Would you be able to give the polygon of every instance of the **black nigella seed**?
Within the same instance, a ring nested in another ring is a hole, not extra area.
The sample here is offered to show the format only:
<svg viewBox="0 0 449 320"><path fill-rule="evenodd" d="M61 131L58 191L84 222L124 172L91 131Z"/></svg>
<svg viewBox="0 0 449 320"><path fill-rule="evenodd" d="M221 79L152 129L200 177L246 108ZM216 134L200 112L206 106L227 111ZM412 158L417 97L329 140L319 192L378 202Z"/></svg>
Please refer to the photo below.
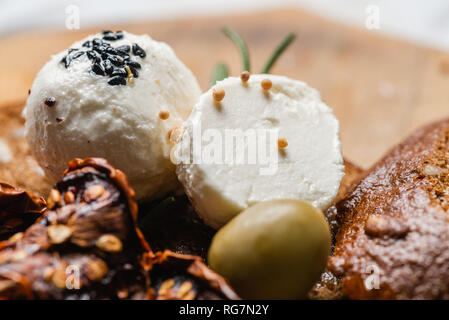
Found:
<svg viewBox="0 0 449 320"><path fill-rule="evenodd" d="M86 51L73 48L68 49L68 53L61 61L67 68L73 60L78 58L84 54L92 61L92 65L90 73L92 75L109 76L108 84L113 85L126 85L129 76L128 72L132 72L134 79L139 76L137 69L142 68L139 62L130 60L130 52L142 58L146 57L146 53L136 42L132 45L122 45L116 48L112 47L108 41L112 41L124 38L123 31L114 32L110 30L104 30L102 33L102 38L95 38L90 41L85 41L82 45L82 47L93 49ZM45 102L48 106L52 106L57 102L52 102L52 98L48 98ZM129 70L126 70L125 66L129 66ZM57 119L59 123L64 119Z"/></svg>
<svg viewBox="0 0 449 320"><path fill-rule="evenodd" d="M56 99L53 97L48 97L50 98L46 98L44 102L46 106L47 105L49 107L53 107L56 103Z"/></svg>
<svg viewBox="0 0 449 320"><path fill-rule="evenodd" d="M135 67L133 68L140 69L141 67L141 66L138 62L134 61L128 61L127 64L131 67Z"/></svg>
<svg viewBox="0 0 449 320"><path fill-rule="evenodd" d="M134 78L138 78L139 75L137 71L134 67L130 66L129 65L130 70L134 77Z"/></svg>
<svg viewBox="0 0 449 320"><path fill-rule="evenodd" d="M101 61L101 57L99 53L97 51L91 50L92 51L87 51L86 53L88 58L92 60L94 60L94 62L98 62Z"/></svg>
<svg viewBox="0 0 449 320"><path fill-rule="evenodd" d="M116 49L112 47L107 47L103 50L106 50L104 51L110 54L117 55L118 53Z"/></svg>
<svg viewBox="0 0 449 320"><path fill-rule="evenodd" d="M116 48L116 49L119 54L121 53L125 53L125 54L130 52L130 46L128 45L123 45Z"/></svg>
<svg viewBox="0 0 449 320"><path fill-rule="evenodd" d="M108 84L113 85L126 85L126 78L124 78L119 76L115 76L111 78L108 82Z"/></svg>
<svg viewBox="0 0 449 320"><path fill-rule="evenodd" d="M142 58L145 58L146 54L145 52L138 44L134 43L132 47L132 50L133 54Z"/></svg>
<svg viewBox="0 0 449 320"><path fill-rule="evenodd" d="M102 32L103 36L104 41L105 40L109 40L112 41L117 40L117 38L115 34L113 34L115 33L109 30L107 30Z"/></svg>
<svg viewBox="0 0 449 320"><path fill-rule="evenodd" d="M113 73L112 71L112 76L118 76L127 78L126 77L128 76L127 71L123 68L114 68Z"/></svg>
<svg viewBox="0 0 449 320"><path fill-rule="evenodd" d="M113 34L106 34L108 35L104 35L103 38L104 40L113 41L117 40L116 36Z"/></svg>
<svg viewBox="0 0 449 320"><path fill-rule="evenodd" d="M103 41L102 40L98 38L94 38L92 41L92 44L94 47L99 46L103 44Z"/></svg>
<svg viewBox="0 0 449 320"><path fill-rule="evenodd" d="M102 64L105 70L106 74L110 76L113 73L114 69L113 65L112 64L109 60L104 60L103 62L102 60Z"/></svg>
<svg viewBox="0 0 449 320"><path fill-rule="evenodd" d="M122 55L118 55L123 59L124 62L128 62L130 60L130 56L127 54L120 54Z"/></svg>
<svg viewBox="0 0 449 320"><path fill-rule="evenodd" d="M103 66L99 63L94 63L92 67L92 70L95 74L100 75L105 75L105 70Z"/></svg>
<svg viewBox="0 0 449 320"><path fill-rule="evenodd" d="M124 36L123 31L119 30L120 31L116 31L115 37L116 35L117 40L120 39L122 39Z"/></svg>
<svg viewBox="0 0 449 320"><path fill-rule="evenodd" d="M85 51L79 51L75 53L71 56L72 59L76 59L80 57L85 54Z"/></svg>
<svg viewBox="0 0 449 320"><path fill-rule="evenodd" d="M71 60L70 56L66 55L66 56L62 58L61 63L64 63L66 69L67 68L70 66Z"/></svg>
<svg viewBox="0 0 449 320"><path fill-rule="evenodd" d="M124 59L122 57L118 56L114 56L110 55L107 59L111 61L113 65L118 66L123 66L124 62Z"/></svg>
<svg viewBox="0 0 449 320"><path fill-rule="evenodd" d="M106 52L107 48L107 46L103 45L97 45L99 46L94 46L93 49L94 50L101 54L104 52Z"/></svg>

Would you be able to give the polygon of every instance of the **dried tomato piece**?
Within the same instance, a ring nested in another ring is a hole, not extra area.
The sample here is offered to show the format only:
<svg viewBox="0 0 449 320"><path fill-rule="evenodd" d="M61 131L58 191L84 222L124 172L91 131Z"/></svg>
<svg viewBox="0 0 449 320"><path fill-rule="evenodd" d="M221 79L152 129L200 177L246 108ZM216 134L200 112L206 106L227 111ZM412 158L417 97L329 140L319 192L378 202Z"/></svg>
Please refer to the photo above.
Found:
<svg viewBox="0 0 449 320"><path fill-rule="evenodd" d="M14 187L5 183L0 183L0 241L8 238L15 233L23 231L38 219L46 210L46 202L42 197L38 197L22 189Z"/></svg>
<svg viewBox="0 0 449 320"><path fill-rule="evenodd" d="M240 299L228 284L225 279L207 267L199 256L195 256L175 253L168 250L147 255L146 268L150 270L151 286L150 294L152 299L163 300L201 300L224 299Z"/></svg>
<svg viewBox="0 0 449 320"><path fill-rule="evenodd" d="M125 299L129 298L144 299L148 296L148 272L141 266L141 256L150 249L135 226L137 215L137 206L134 200L134 192L129 185L125 175L111 166L104 159L90 158L85 160L73 159L51 192L48 201L48 211L34 224L23 233L16 234L8 240L0 243L0 298L53 299Z"/></svg>
<svg viewBox="0 0 449 320"><path fill-rule="evenodd" d="M110 165L106 160L98 158L73 159L50 193L48 200L48 211L23 233L17 233L6 241L0 242L0 299L160 299L164 298L195 299L239 299L223 278L207 268L200 257L178 254L168 251L153 253L137 225L137 205L134 199L134 191L129 185L124 174Z"/></svg>

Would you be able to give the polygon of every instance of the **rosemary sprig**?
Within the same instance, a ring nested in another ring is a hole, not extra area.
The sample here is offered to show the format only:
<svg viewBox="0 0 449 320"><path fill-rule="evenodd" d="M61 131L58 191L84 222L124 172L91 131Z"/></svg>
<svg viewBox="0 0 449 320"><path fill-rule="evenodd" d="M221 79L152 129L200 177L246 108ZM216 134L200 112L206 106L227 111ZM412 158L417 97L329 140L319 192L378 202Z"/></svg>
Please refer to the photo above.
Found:
<svg viewBox="0 0 449 320"><path fill-rule="evenodd" d="M243 71L250 71L250 63L249 52L246 45L244 41L238 33L231 29L227 27L223 27L222 32L234 42L238 48L241 56L242 57ZM282 41L277 47L272 54L263 68L261 72L263 74L269 73L271 69L275 63L281 55L293 41L296 37L296 33L289 33ZM228 68L226 64L222 63L218 63L213 72L211 80L211 86L215 85L217 81L221 81L229 76Z"/></svg>
<svg viewBox="0 0 449 320"><path fill-rule="evenodd" d="M291 33L286 36L274 51L268 60L261 72L263 74L269 73L270 70L279 57L292 42L296 37L296 33Z"/></svg>
<svg viewBox="0 0 449 320"><path fill-rule="evenodd" d="M246 45L244 41L238 33L231 29L227 27L223 27L222 32L235 43L239 50L242 58L243 71L250 71L250 64L249 53Z"/></svg>
<svg viewBox="0 0 449 320"><path fill-rule="evenodd" d="M217 82L222 80L228 77L228 68L226 64L222 63L218 63L215 68L213 72L211 81L210 86L214 86L216 83Z"/></svg>

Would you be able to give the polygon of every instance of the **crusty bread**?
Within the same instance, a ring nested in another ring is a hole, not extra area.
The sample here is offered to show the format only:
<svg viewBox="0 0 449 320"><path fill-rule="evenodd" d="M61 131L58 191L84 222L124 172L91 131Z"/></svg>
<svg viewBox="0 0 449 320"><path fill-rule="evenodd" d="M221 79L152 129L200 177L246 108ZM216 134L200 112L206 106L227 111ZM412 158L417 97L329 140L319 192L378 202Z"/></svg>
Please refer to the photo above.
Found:
<svg viewBox="0 0 449 320"><path fill-rule="evenodd" d="M326 270L322 274L320 279L310 291L308 294L309 299L329 300L340 299L343 297L340 281L333 273ZM338 203L346 194L352 190L363 175L364 171L363 169L351 162L345 159L344 161L345 169L345 175L342 180L335 203ZM329 224L331 232L333 236L333 244L335 241L334 236L338 229L337 212L336 206L332 205L325 213L326 218Z"/></svg>
<svg viewBox="0 0 449 320"><path fill-rule="evenodd" d="M371 169L355 188L337 205L339 228L336 238L334 256L329 259L328 268L340 277L344 296L355 299L449 299L449 179L448 175L449 157L449 119L423 127L393 149Z"/></svg>

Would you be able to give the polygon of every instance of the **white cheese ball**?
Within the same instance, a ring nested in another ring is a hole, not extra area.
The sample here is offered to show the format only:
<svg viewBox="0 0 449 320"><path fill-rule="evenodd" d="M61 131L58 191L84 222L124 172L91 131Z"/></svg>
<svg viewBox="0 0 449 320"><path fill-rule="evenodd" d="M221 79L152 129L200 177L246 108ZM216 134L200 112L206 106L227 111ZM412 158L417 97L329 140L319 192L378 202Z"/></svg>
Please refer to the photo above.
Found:
<svg viewBox="0 0 449 320"><path fill-rule="evenodd" d="M246 85L239 78L231 77L219 82L207 92L203 94L185 123L174 156L175 161L181 161L177 167L177 174L197 212L207 224L215 228L221 227L244 209L262 201L277 199L298 199L308 201L317 208L323 210L330 206L337 194L344 170L339 133L339 124L331 109L322 101L318 92L302 82L276 75L252 75ZM226 130L240 129L246 134L252 129L256 130L256 140L243 139L239 146L236 141L226 140ZM256 163L249 161L249 151L254 154L255 146L273 160L264 163L263 157L256 156ZM269 129L278 134L274 143L267 132L265 142L257 132L265 132ZM213 90L226 92L224 98L220 102L214 101ZM264 90L261 85L264 79L271 79L272 87L268 90ZM223 148L213 151L212 143L223 143ZM268 163L275 164L276 169L273 173L265 172L269 167ZM210 159L221 153L222 163ZM226 160L225 156L230 147L234 155ZM238 160L238 154L244 154L245 161ZM201 153L196 147L199 140L201 145ZM194 133L201 131L201 135Z"/></svg>
<svg viewBox="0 0 449 320"><path fill-rule="evenodd" d="M162 195L179 187L175 172L175 167L169 159L171 145L167 138L168 131L175 126L180 126L190 113L201 93L200 88L194 75L177 57L174 52L167 44L155 41L147 35L136 35L124 32L124 38L114 41L107 41L114 48L124 45L138 44L147 54L144 58L129 52L131 60L138 62L141 66L138 77L124 85L114 85L107 84L111 77L91 74L92 62L85 54L72 61L67 69L61 61L68 51L58 53L41 69L34 81L24 112L26 120L26 136L33 155L53 182L66 167L68 161L76 157L103 157L126 174L139 199L150 199ZM92 49L81 46L85 41L103 37L98 33L75 43L70 47L86 51ZM164 120L159 117L160 111L167 111L169 116ZM47 106L44 101L49 98L54 99L54 106Z"/></svg>

